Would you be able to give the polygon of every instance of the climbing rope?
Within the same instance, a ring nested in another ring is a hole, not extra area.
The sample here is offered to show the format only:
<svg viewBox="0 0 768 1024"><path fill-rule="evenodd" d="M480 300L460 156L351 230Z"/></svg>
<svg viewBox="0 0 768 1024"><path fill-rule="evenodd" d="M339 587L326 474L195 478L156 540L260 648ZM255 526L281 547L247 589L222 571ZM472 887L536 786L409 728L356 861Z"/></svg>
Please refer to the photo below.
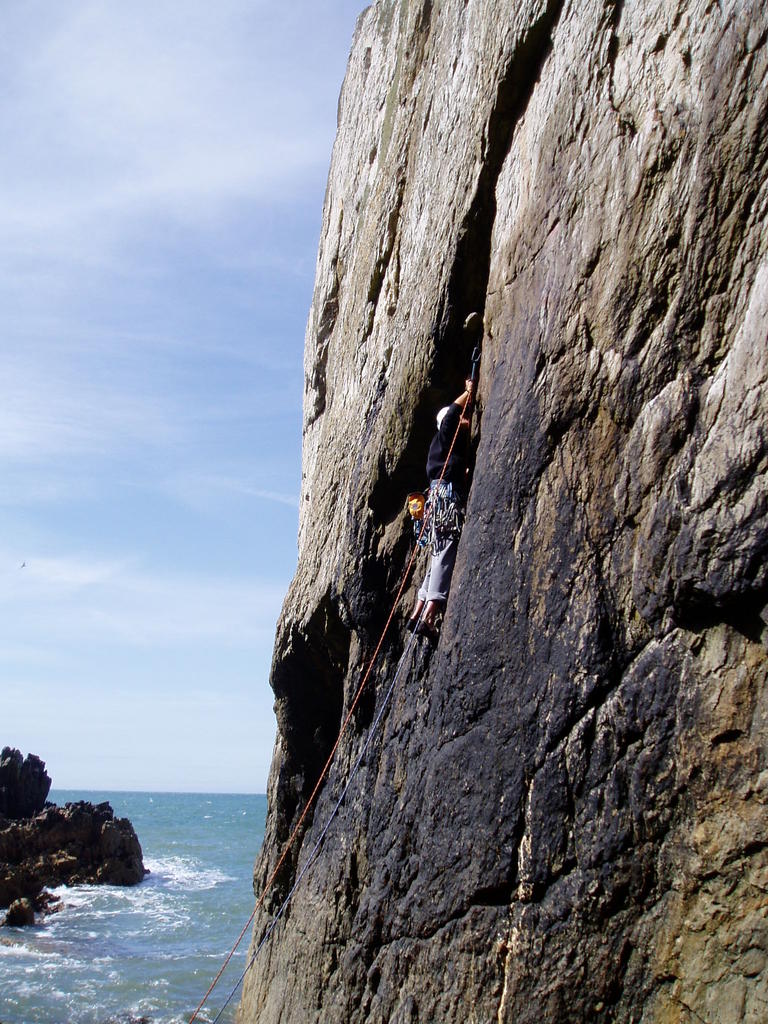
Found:
<svg viewBox="0 0 768 1024"><path fill-rule="evenodd" d="M263 886L254 908L235 942L203 997L190 1018L188 1024L193 1024L226 970L248 929L254 920L286 859L306 817L313 805L337 752L367 683L382 647L407 584L419 547L420 534L412 550L391 609L375 648L343 722L336 740L299 818L283 848L282 853ZM464 401L455 432L440 474L438 485L442 483L464 419L472 400L471 392ZM233 997L249 968L249 964L226 1002L225 1007ZM474 354L472 380L476 385L476 368ZM253 961L265 939L263 939L252 957ZM314 849L304 869L311 863L315 851ZM425 516L422 526L422 534L427 525ZM416 636L415 630L407 649ZM299 883L298 878L290 895ZM224 1006L215 1019L219 1019ZM333 811L333 817L337 813L338 807Z"/></svg>
<svg viewBox="0 0 768 1024"><path fill-rule="evenodd" d="M303 867L297 876L293 885L276 914L265 931L258 945L212 1023L217 1024L253 965L259 953L267 942L289 904L300 883L314 861L329 829L338 812L370 746L396 687L400 675L416 639L416 633L413 631L399 661L396 671L369 730L364 744L350 772L349 776L333 809ZM423 617L423 608L418 620Z"/></svg>

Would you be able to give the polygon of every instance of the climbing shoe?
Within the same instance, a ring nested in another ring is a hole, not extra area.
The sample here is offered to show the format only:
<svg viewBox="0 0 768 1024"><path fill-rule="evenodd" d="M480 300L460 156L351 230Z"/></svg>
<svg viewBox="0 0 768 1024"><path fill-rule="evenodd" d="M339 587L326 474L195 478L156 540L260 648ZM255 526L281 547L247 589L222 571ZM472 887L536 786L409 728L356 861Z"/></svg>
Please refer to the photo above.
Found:
<svg viewBox="0 0 768 1024"><path fill-rule="evenodd" d="M421 621L416 628L417 635L427 638L433 643L436 643L439 635L436 628L425 621Z"/></svg>

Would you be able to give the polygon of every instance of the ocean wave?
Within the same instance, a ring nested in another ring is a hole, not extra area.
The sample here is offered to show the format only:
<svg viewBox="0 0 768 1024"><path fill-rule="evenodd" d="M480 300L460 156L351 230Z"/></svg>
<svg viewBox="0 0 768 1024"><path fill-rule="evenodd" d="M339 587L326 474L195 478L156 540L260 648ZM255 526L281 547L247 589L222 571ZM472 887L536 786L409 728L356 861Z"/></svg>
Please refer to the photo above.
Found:
<svg viewBox="0 0 768 1024"><path fill-rule="evenodd" d="M64 893L62 911L47 919L43 927L44 934L53 939L63 938L66 942L75 942L80 949L97 947L106 930L114 928L111 922L119 922L119 935L126 939L140 937L149 929L161 935L188 927L190 920L190 909L176 893L157 881L151 886L144 884L130 888L108 887L76 887ZM99 959L110 960L110 952L105 953L99 951Z"/></svg>
<svg viewBox="0 0 768 1024"><path fill-rule="evenodd" d="M219 885L238 880L233 876L229 875L217 868L205 867L193 859L181 857L164 857L155 859L147 859L146 864L150 871L148 881L153 880L170 889L189 891L202 891L214 888Z"/></svg>
<svg viewBox="0 0 768 1024"><path fill-rule="evenodd" d="M0 958L11 958L45 960L47 955L44 951L40 950L21 939L15 941L12 939L5 939L0 945Z"/></svg>
<svg viewBox="0 0 768 1024"><path fill-rule="evenodd" d="M199 1000L201 982L208 983L230 950L232 939L230 921L243 919L250 908L252 864L241 851L241 832L233 831L243 820L246 805L238 799L224 813L198 804L192 817L186 800L178 800L177 816L162 820L147 817L150 838L144 842L145 863L151 872L138 886L62 886L55 889L62 911L40 919L38 926L15 934L9 930L0 944L0 1020L52 1024L76 1020L86 1024L101 1024L105 1021L146 1017L161 1024L188 1024L188 1005ZM246 952L241 946L233 960L238 970L245 961ZM204 815L211 815L202 833ZM200 1021L213 1020L203 1012ZM136 830L141 834L139 812Z"/></svg>
<svg viewBox="0 0 768 1024"><path fill-rule="evenodd" d="M61 885L50 890L53 896L56 897L62 901L61 910L74 909L80 909L88 906L92 901L93 894L100 891L104 888L93 885L87 885L71 886Z"/></svg>

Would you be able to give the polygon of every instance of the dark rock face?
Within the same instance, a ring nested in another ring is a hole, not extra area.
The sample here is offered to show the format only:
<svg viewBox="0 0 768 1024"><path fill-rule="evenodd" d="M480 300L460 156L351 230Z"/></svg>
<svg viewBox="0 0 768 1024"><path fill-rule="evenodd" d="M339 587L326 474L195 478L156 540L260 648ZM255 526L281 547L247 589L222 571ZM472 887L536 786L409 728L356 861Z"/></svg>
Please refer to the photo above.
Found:
<svg viewBox="0 0 768 1024"><path fill-rule="evenodd" d="M51 780L45 769L45 764L37 755L30 754L24 759L18 750L6 746L0 755L0 816L15 819L19 819L31 817L43 809L51 786Z"/></svg>
<svg viewBox="0 0 768 1024"><path fill-rule="evenodd" d="M25 927L35 924L35 908L33 903L28 897L14 900L10 905L4 920L3 924L10 927Z"/></svg>
<svg viewBox="0 0 768 1024"><path fill-rule="evenodd" d="M5 924L34 923L34 911L51 913L51 897L43 889L64 884L97 884L134 885L145 877L140 843L128 819L116 819L110 805L81 802L60 807L46 803L51 781L40 758L30 753L25 760L18 750L5 747L0 758L0 907L9 907Z"/></svg>
<svg viewBox="0 0 768 1024"><path fill-rule="evenodd" d="M303 481L298 570L279 622L272 676L279 730L270 782L270 818L254 885L260 892L336 738L406 564L409 536L401 510L406 492L423 484L423 466L436 409L461 390L472 345L460 329L469 311L482 312L484 331L473 480L451 593L437 649L419 649L317 861L245 981L242 1021L276 1022L571 1024L764 1021L768 994L768 260L768 7L759 3L502 0L379 0L359 21L342 96L307 338ZM395 629L303 834L254 926L257 943L329 816L405 640Z"/></svg>
<svg viewBox="0 0 768 1024"><path fill-rule="evenodd" d="M128 819L116 819L108 802L94 806L84 801L60 807L49 805L35 817L19 821L0 821L0 908L24 897L36 898L45 887L80 884L134 885L145 877L140 843Z"/></svg>

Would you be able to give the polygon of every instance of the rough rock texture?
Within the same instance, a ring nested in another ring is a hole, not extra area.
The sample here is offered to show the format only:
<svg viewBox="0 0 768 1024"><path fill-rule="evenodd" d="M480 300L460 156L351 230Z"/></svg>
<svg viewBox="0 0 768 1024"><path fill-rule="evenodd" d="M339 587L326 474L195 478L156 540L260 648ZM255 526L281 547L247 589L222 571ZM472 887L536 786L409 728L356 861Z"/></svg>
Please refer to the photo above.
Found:
<svg viewBox="0 0 768 1024"><path fill-rule="evenodd" d="M35 907L32 901L27 897L23 897L15 900L9 905L7 913L3 922L3 925L11 927L24 927L33 925L35 922Z"/></svg>
<svg viewBox="0 0 768 1024"><path fill-rule="evenodd" d="M768 518L768 9L757 0L379 0L359 20L342 95L306 349L304 468L298 569L278 627L272 676L279 730L269 787L270 818L254 886L260 891L338 733L408 556L404 494L424 482L423 466L435 410L461 388L471 343L459 327L472 309L484 314L483 358L468 516L439 646L419 651L313 868L245 981L242 1021L323 1022L756 1022L768 1019L768 703L766 637ZM257 942L327 819L404 642L400 617L306 827L254 927Z"/></svg>
<svg viewBox="0 0 768 1024"><path fill-rule="evenodd" d="M85 802L67 803L63 808L50 804L36 816L20 821L0 820L0 907L7 907L16 900L29 896L34 901L45 887L53 887L64 884L95 884L132 885L141 881L145 876L140 843L128 819L116 819L109 803L95 805Z"/></svg>
<svg viewBox="0 0 768 1024"><path fill-rule="evenodd" d="M51 786L51 780L45 769L45 763L33 753L23 758L20 751L6 746L0 755L0 816L15 819L31 817L43 809Z"/></svg>

